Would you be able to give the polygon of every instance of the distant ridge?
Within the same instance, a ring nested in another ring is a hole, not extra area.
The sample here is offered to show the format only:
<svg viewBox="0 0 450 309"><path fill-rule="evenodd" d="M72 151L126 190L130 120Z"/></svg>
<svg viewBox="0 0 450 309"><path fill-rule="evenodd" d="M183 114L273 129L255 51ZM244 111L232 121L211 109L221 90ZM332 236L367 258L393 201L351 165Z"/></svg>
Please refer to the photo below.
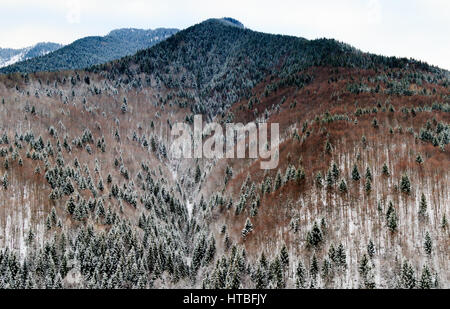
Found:
<svg viewBox="0 0 450 309"><path fill-rule="evenodd" d="M39 57L26 60L21 58L18 62L0 69L0 73L8 73L21 72L26 73L46 71L54 71L74 69L80 69L114 60L135 53L139 50L149 48L174 34L179 31L176 29L159 28L154 30L130 29L119 29L111 31L107 36L91 36L80 39L51 53L43 53L38 55Z"/></svg>

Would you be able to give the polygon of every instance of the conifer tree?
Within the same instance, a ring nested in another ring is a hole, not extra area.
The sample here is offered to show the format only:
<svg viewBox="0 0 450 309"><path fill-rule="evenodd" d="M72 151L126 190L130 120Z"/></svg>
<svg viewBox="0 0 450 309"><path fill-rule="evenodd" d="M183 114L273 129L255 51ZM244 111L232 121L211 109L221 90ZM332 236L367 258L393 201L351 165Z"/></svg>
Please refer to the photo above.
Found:
<svg viewBox="0 0 450 309"><path fill-rule="evenodd" d="M422 271L421 280L420 278L419 287L422 289L431 289L433 285L432 275L431 274L430 270L427 265L424 265Z"/></svg>
<svg viewBox="0 0 450 309"><path fill-rule="evenodd" d="M441 222L441 228L445 230L445 228L446 230L448 226L448 222L446 216L446 215L444 212Z"/></svg>
<svg viewBox="0 0 450 309"><path fill-rule="evenodd" d="M340 175L340 171L336 163L334 161L331 168L333 179L334 177L334 181L337 181Z"/></svg>
<svg viewBox="0 0 450 309"><path fill-rule="evenodd" d="M367 193L371 193L370 192L372 189L371 181L370 178L366 178L365 186L365 190Z"/></svg>
<svg viewBox="0 0 450 309"><path fill-rule="evenodd" d="M390 175L388 167L386 163L385 162L382 168L382 171L383 175L388 176Z"/></svg>
<svg viewBox="0 0 450 309"><path fill-rule="evenodd" d="M355 182L356 181L360 180L361 177L359 173L358 168L356 164L354 164L352 172L352 178Z"/></svg>
<svg viewBox="0 0 450 309"><path fill-rule="evenodd" d="M247 218L246 222L241 234L244 239L253 229L253 225L250 220L251 219Z"/></svg>
<svg viewBox="0 0 450 309"><path fill-rule="evenodd" d="M427 215L427 203L426 198L424 194L425 193L422 193L421 198L419 205L419 216L424 217Z"/></svg>
<svg viewBox="0 0 450 309"><path fill-rule="evenodd" d="M411 190L411 184L409 178L406 174L403 174L401 179L400 186L401 191L405 193L409 194Z"/></svg>
<svg viewBox="0 0 450 309"><path fill-rule="evenodd" d="M402 286L407 289L411 289L415 288L416 285L416 281L415 274L413 267L407 262L409 261L404 261L401 272L401 278Z"/></svg>
<svg viewBox="0 0 450 309"><path fill-rule="evenodd" d="M372 174L369 166L367 166L366 171L365 177L367 181L368 178L370 181L373 181Z"/></svg>
<svg viewBox="0 0 450 309"><path fill-rule="evenodd" d="M347 185L344 179L342 179L339 185L339 189L341 193L346 193L347 191Z"/></svg>
<svg viewBox="0 0 450 309"><path fill-rule="evenodd" d="M418 164L422 164L424 162L422 157L419 153L416 157L416 161Z"/></svg>
<svg viewBox="0 0 450 309"><path fill-rule="evenodd" d="M274 191L278 190L282 185L282 179L281 175L280 170L278 170L276 176L274 186Z"/></svg>
<svg viewBox="0 0 450 309"><path fill-rule="evenodd" d="M296 270L296 287L299 288L304 288L306 285L306 270L302 262L303 261L299 261Z"/></svg>
<svg viewBox="0 0 450 309"><path fill-rule="evenodd" d="M195 181L195 183L199 183L201 178L201 171L199 165L197 164L196 166L194 179Z"/></svg>
<svg viewBox="0 0 450 309"><path fill-rule="evenodd" d="M289 268L289 256L286 245L283 245L280 252L280 261L283 268L285 270Z"/></svg>
<svg viewBox="0 0 450 309"><path fill-rule="evenodd" d="M319 266L318 261L315 254L314 254L311 261L310 266L310 276L313 281L315 281L319 270Z"/></svg>
<svg viewBox="0 0 450 309"><path fill-rule="evenodd" d="M2 179L2 184L4 189L7 190L8 188L9 183L8 178L8 174L6 171Z"/></svg>
<svg viewBox="0 0 450 309"><path fill-rule="evenodd" d="M373 257L375 253L375 247L373 242L371 241L373 240L369 240L368 246L367 247L367 251L370 258L374 258Z"/></svg>
<svg viewBox="0 0 450 309"><path fill-rule="evenodd" d="M428 231L427 231L425 236L424 243L424 247L425 253L429 256L431 256L432 251L433 247L432 244L432 240Z"/></svg>

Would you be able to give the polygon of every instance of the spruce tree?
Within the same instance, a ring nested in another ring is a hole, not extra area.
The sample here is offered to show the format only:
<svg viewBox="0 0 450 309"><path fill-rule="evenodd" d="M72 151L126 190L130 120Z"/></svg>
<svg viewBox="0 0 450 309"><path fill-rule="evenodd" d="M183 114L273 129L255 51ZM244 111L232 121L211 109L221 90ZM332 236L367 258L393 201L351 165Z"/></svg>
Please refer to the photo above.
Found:
<svg viewBox="0 0 450 309"><path fill-rule="evenodd" d="M315 254L314 254L311 261L310 266L310 276L313 281L315 281L319 270L319 266L318 261Z"/></svg>
<svg viewBox="0 0 450 309"><path fill-rule="evenodd" d="M405 261L403 264L401 272L401 278L402 286L407 289L411 289L415 288L416 284L416 282L415 273L413 267L407 262L409 261Z"/></svg>
<svg viewBox="0 0 450 309"><path fill-rule="evenodd" d="M358 168L356 164L354 164L352 172L352 178L355 182L356 181L360 180L361 177L359 173Z"/></svg>
<svg viewBox="0 0 450 309"><path fill-rule="evenodd" d="M419 164L422 164L424 162L422 157L419 153L416 158L416 162Z"/></svg>
<svg viewBox="0 0 450 309"><path fill-rule="evenodd" d="M404 174L401 179L400 186L401 191L408 194L411 192L411 184L409 178L406 174Z"/></svg>
<svg viewBox="0 0 450 309"><path fill-rule="evenodd" d="M284 270L285 270L289 268L289 256L286 245L283 245L283 246L280 252L280 261Z"/></svg>
<svg viewBox="0 0 450 309"><path fill-rule="evenodd" d="M369 240L368 246L367 247L367 251L370 258L374 258L373 257L375 253L375 247L373 242L371 241L373 240Z"/></svg>
<svg viewBox="0 0 450 309"><path fill-rule="evenodd" d="M422 193L421 198L419 205L419 214L421 217L425 217L427 214L427 203L426 198L424 194L425 193Z"/></svg>
<svg viewBox="0 0 450 309"><path fill-rule="evenodd" d="M372 174L369 166L367 166L366 171L365 177L367 181L368 178L368 180L373 181Z"/></svg>
<svg viewBox="0 0 450 309"><path fill-rule="evenodd" d="M429 256L431 256L432 251L433 247L432 244L432 240L428 231L427 231L425 236L424 243L424 249L425 253Z"/></svg>
<svg viewBox="0 0 450 309"><path fill-rule="evenodd" d="M306 285L306 270L302 262L300 261L299 260L296 270L296 287L299 288L304 288Z"/></svg>
<svg viewBox="0 0 450 309"><path fill-rule="evenodd" d="M446 230L448 226L448 222L446 216L446 215L444 212L441 222L441 228L445 230L445 228Z"/></svg>
<svg viewBox="0 0 450 309"><path fill-rule="evenodd" d="M433 285L432 275L431 274L430 270L427 265L424 265L422 271L421 280L420 278L419 287L422 289L431 289Z"/></svg>
<svg viewBox="0 0 450 309"><path fill-rule="evenodd" d="M243 238L245 238L253 229L253 225L250 220L251 219L247 218L245 225L241 233Z"/></svg>
<svg viewBox="0 0 450 309"><path fill-rule="evenodd" d="M339 188L340 192L345 193L347 192L347 185L344 179L342 179L340 183Z"/></svg>
<svg viewBox="0 0 450 309"><path fill-rule="evenodd" d="M365 190L367 193L371 193L370 192L372 189L371 181L370 178L367 178L365 184Z"/></svg>
<svg viewBox="0 0 450 309"><path fill-rule="evenodd" d="M331 170L332 171L332 175L334 179L334 181L337 181L339 177L340 173L339 169L336 163L334 162L333 162Z"/></svg>
<svg viewBox="0 0 450 309"><path fill-rule="evenodd" d="M383 175L388 176L390 175L388 167L386 163L385 162L382 168L382 171Z"/></svg>

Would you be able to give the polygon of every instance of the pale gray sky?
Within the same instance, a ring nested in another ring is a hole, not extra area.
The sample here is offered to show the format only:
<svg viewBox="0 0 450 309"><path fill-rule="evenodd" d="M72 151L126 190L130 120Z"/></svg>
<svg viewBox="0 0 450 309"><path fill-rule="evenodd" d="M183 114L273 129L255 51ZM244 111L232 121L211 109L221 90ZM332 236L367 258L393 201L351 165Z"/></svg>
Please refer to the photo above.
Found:
<svg viewBox="0 0 450 309"><path fill-rule="evenodd" d="M264 0L190 1L176 0L154 1L132 0L0 0L0 47L9 47L16 48L28 46L43 41L49 41L66 44L88 35L106 35L110 30L126 27L144 28L171 27L183 29L209 18L229 16L238 19L247 27L257 31L298 36L310 39L325 37L334 38L352 45L364 51L391 56L412 57L450 70L450 1L446 0L345 0L341 1L323 0L310 1L290 0Z"/></svg>

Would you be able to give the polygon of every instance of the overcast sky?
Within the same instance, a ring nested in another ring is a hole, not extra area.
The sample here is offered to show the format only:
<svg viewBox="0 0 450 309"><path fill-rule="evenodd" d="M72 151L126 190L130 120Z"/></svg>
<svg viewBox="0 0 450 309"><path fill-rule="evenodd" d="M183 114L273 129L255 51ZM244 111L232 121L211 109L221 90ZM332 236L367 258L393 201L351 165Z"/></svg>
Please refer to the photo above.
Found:
<svg viewBox="0 0 450 309"><path fill-rule="evenodd" d="M183 29L209 18L229 16L237 19L250 29L269 33L286 34L312 39L324 37L337 39L350 44L364 51L391 56L412 57L450 70L450 0L362 0L358 1L346 0L341 1L259 0L192 1L174 0L157 1L127 0L0 0L0 47L20 48L44 41L48 41L67 44L77 39L90 35L104 35L113 29L134 27L146 29L160 27L171 27Z"/></svg>

